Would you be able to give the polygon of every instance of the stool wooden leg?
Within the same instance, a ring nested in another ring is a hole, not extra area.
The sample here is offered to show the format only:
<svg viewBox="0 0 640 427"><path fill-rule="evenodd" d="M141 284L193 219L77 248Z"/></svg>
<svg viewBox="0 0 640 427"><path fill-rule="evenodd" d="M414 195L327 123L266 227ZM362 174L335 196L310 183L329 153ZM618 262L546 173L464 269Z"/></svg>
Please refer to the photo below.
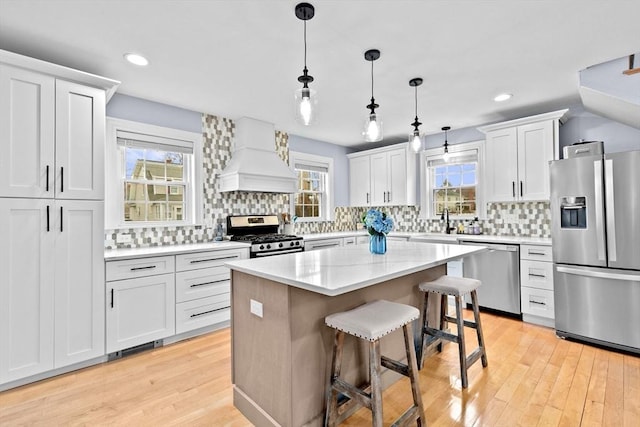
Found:
<svg viewBox="0 0 640 427"><path fill-rule="evenodd" d="M380 343L378 339L369 344L369 360L370 374L371 396L372 427L382 427L383 425L382 390L381 377L381 362Z"/></svg>
<svg viewBox="0 0 640 427"><path fill-rule="evenodd" d="M479 308L476 289L471 292L472 305L474 314L474 318L476 326L477 337L479 346L482 350L481 360L483 368L488 366L488 362L486 354L486 349L483 336L479 311Z"/></svg>
<svg viewBox="0 0 640 427"><path fill-rule="evenodd" d="M429 296L429 292L425 292L424 295L423 305L422 312L422 324L421 328L419 349L418 358L418 366L421 370L423 366L426 343L428 336L425 332L425 327L428 326L428 314Z"/></svg>
<svg viewBox="0 0 640 427"><path fill-rule="evenodd" d="M467 388L468 384L467 373L467 363L465 342L464 335L464 322L462 310L463 300L463 296L456 296L456 316L458 332L458 337L459 355L461 375L462 388Z"/></svg>
<svg viewBox="0 0 640 427"><path fill-rule="evenodd" d="M424 411L419 384L416 357L413 341L413 335L410 322L403 326L404 337L407 359L408 371L408 375L410 379L412 390L414 404L418 409L418 415L417 426L426 426Z"/></svg>
<svg viewBox="0 0 640 427"><path fill-rule="evenodd" d="M447 323L448 323L446 319L448 307L448 297L445 293L440 296L440 315L439 328L441 331L445 331L447 327ZM438 352L442 352L443 344L442 339L440 339L437 349L438 349Z"/></svg>
<svg viewBox="0 0 640 427"><path fill-rule="evenodd" d="M340 376L341 368L342 354L344 339L344 332L337 330L335 332L334 341L330 383L326 395L326 408L324 424L325 427L331 427L335 425L338 415L338 408L337 403L338 392L333 387L334 382Z"/></svg>

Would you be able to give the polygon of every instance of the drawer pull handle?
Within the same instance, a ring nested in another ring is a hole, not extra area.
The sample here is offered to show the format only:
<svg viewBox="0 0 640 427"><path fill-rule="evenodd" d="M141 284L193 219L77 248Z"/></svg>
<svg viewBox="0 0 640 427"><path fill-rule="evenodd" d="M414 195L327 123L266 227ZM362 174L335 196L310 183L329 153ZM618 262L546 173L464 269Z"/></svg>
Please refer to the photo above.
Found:
<svg viewBox="0 0 640 427"><path fill-rule="evenodd" d="M223 279L221 280L212 281L196 284L194 284L190 285L191 288L208 285L217 283L226 282L230 279Z"/></svg>
<svg viewBox="0 0 640 427"><path fill-rule="evenodd" d="M541 305L545 306L547 305L546 303L532 300L528 301L533 304Z"/></svg>
<svg viewBox="0 0 640 427"><path fill-rule="evenodd" d="M539 255L543 256L547 254L545 252L533 251L529 250L528 253L530 255Z"/></svg>
<svg viewBox="0 0 640 427"><path fill-rule="evenodd" d="M326 243L328 244L323 244L313 245L312 248L317 248L332 247L339 246L339 243Z"/></svg>
<svg viewBox="0 0 640 427"><path fill-rule="evenodd" d="M222 257L216 258L200 259L196 260L192 260L191 259L190 264L194 264L203 262L218 261L218 260L233 259L238 258L238 256L234 255L232 256Z"/></svg>
<svg viewBox="0 0 640 427"><path fill-rule="evenodd" d="M527 274L531 277L533 277L546 278L546 275L531 273Z"/></svg>
<svg viewBox="0 0 640 427"><path fill-rule="evenodd" d="M158 266L154 265L151 265L153 266L136 267L130 269L131 271L144 270L150 269L154 269Z"/></svg>
<svg viewBox="0 0 640 427"><path fill-rule="evenodd" d="M192 318L208 314L226 309L229 307L222 307L224 308L215 309L199 313L193 314L190 317Z"/></svg>

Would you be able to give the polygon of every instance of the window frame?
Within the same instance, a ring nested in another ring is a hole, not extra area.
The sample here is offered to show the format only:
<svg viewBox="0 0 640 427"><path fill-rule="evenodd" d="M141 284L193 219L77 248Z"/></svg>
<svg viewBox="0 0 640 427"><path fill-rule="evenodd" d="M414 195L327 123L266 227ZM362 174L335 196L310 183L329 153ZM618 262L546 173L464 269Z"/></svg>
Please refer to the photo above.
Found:
<svg viewBox="0 0 640 427"><path fill-rule="evenodd" d="M466 215L451 214L450 218L461 220L466 220L474 218L476 216L480 219L486 219L486 205L484 195L484 171L485 167L484 152L484 141L480 140L457 144L450 145L448 150L450 154L460 153L466 151L477 151L476 190L476 199L477 215ZM430 220L441 218L433 212L433 188L432 177L429 172L428 161L433 160L438 160L443 158L443 147L439 147L425 150L420 153L420 201L421 211L420 218Z"/></svg>
<svg viewBox="0 0 640 427"><path fill-rule="evenodd" d="M334 199L334 158L322 156L301 152L291 151L289 152L290 168L297 174L295 167L296 163L306 164L312 166L327 168L327 179L325 183L325 191L323 195L321 204L325 207L321 211L320 217L307 218L303 217L298 217L296 222L313 222L330 221L334 220L334 208L335 204ZM298 193L297 191L290 196L290 211L292 216L295 215L295 198Z"/></svg>
<svg viewBox="0 0 640 427"><path fill-rule="evenodd" d="M202 175L203 171L202 154L202 135L197 133L109 117L107 117L106 138L107 136L105 163L105 227L114 229L183 226L202 225L204 221L203 216L203 200ZM193 150L192 159L188 159L186 153L184 164L185 191L183 220L157 221L124 221L124 173L125 167L117 140L119 132L127 132L141 134L162 139L171 139L191 145Z"/></svg>

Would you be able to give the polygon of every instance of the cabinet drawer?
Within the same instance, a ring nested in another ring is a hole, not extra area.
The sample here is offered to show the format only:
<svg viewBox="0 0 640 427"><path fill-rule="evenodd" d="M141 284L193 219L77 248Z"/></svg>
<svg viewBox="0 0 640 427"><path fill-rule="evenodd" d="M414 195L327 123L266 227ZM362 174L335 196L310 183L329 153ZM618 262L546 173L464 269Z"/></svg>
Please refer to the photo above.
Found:
<svg viewBox="0 0 640 427"><path fill-rule="evenodd" d="M365 244L369 244L370 238L368 235L366 236L358 236L357 239L357 243L358 245Z"/></svg>
<svg viewBox="0 0 640 427"><path fill-rule="evenodd" d="M179 272L176 273L176 302L182 302L230 292L230 272L227 267L221 266L195 270Z"/></svg>
<svg viewBox="0 0 640 427"><path fill-rule="evenodd" d="M343 239L343 243L345 246L350 245L355 245L356 243L356 237L354 236L352 237L346 237Z"/></svg>
<svg viewBox="0 0 640 427"><path fill-rule="evenodd" d="M162 257L154 257L125 260L112 261L106 262L106 281L110 281L128 279L140 277L156 275L174 272L174 256L164 256Z"/></svg>
<svg viewBox="0 0 640 427"><path fill-rule="evenodd" d="M230 320L230 293L184 302L176 304L176 332L177 334Z"/></svg>
<svg viewBox="0 0 640 427"><path fill-rule="evenodd" d="M552 262L552 246L527 245L520 245L520 259L543 261Z"/></svg>
<svg viewBox="0 0 640 427"><path fill-rule="evenodd" d="M305 251L324 249L328 248L335 247L343 246L343 239L339 238L335 239L327 239L311 241L305 241Z"/></svg>
<svg viewBox="0 0 640 427"><path fill-rule="evenodd" d="M554 295L553 291L540 289L537 289L526 287L521 288L521 308L523 313L547 318L554 319Z"/></svg>
<svg viewBox="0 0 640 427"><path fill-rule="evenodd" d="M227 262L238 259L243 259L248 257L248 249L238 249L234 250L226 250L202 252L176 255L176 271L182 271L206 268L211 267L222 266Z"/></svg>
<svg viewBox="0 0 640 427"><path fill-rule="evenodd" d="M521 260L520 265L521 286L541 289L545 289L553 291L553 263L527 260Z"/></svg>

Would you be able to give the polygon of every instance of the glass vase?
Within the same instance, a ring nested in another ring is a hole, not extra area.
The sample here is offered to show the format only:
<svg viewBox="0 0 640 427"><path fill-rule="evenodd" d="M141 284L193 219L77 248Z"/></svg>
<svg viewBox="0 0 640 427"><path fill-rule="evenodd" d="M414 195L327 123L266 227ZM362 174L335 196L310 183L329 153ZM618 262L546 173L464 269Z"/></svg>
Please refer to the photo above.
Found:
<svg viewBox="0 0 640 427"><path fill-rule="evenodd" d="M386 243L386 235L382 234L375 234L370 236L369 249L372 254L385 254L387 246Z"/></svg>

